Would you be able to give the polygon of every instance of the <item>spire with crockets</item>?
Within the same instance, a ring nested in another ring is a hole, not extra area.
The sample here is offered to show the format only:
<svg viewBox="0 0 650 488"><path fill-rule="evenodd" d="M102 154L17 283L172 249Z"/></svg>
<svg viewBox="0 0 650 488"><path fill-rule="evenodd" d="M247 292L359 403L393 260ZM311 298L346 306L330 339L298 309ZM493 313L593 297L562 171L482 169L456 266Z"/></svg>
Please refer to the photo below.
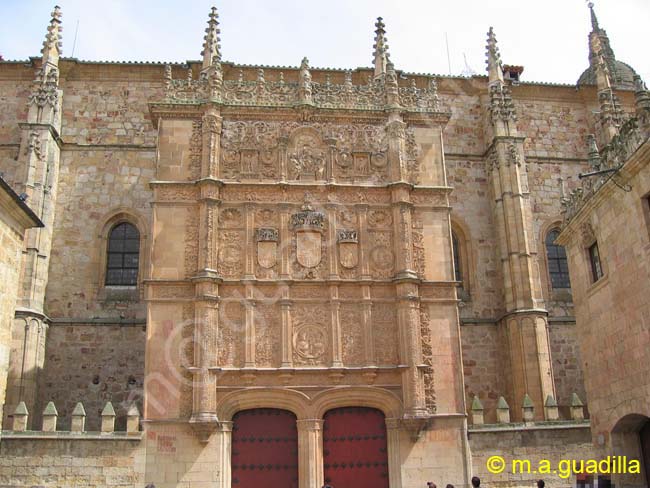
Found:
<svg viewBox="0 0 650 488"><path fill-rule="evenodd" d="M51 14L51 19L47 29L47 33L43 44L42 53L43 69L45 76L51 68L57 68L58 66L59 58L62 52L62 31L61 10L59 6L55 6L53 11Z"/></svg>
<svg viewBox="0 0 650 488"><path fill-rule="evenodd" d="M611 47L609 38L606 31L600 25L596 15L593 2L589 2L588 5L590 11L591 31L589 34L589 68L579 78L577 85L593 84L597 83L597 73L598 65L604 62L608 70L612 88L634 90L634 83L633 78L636 72L629 65L617 60L613 50Z"/></svg>
<svg viewBox="0 0 650 488"><path fill-rule="evenodd" d="M215 64L219 64L221 60L220 43L219 33L220 33L217 10L216 7L212 7L209 16L208 25L205 32L202 55L202 71L207 69Z"/></svg>
<svg viewBox="0 0 650 488"><path fill-rule="evenodd" d="M495 34L493 29L491 26L489 29L486 48L487 50L486 56L487 58L486 62L487 66L489 84L491 85L498 82L503 83L504 81L501 58Z"/></svg>
<svg viewBox="0 0 650 488"><path fill-rule="evenodd" d="M386 72L387 64L389 60L387 37L386 36L385 26L382 17L378 17L374 27L376 27L374 45L373 44L374 52L373 54L374 58L374 76L377 77L384 75Z"/></svg>

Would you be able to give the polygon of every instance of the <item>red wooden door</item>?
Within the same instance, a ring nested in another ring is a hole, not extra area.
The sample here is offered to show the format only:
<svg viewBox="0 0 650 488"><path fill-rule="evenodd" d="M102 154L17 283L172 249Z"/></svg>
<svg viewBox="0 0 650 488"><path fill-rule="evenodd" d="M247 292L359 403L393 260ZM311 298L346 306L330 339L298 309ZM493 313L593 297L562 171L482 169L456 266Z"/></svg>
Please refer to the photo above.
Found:
<svg viewBox="0 0 650 488"><path fill-rule="evenodd" d="M346 407L328 411L324 416L323 439L324 474L325 482L331 484L333 488L388 488L389 482L385 418L382 412L376 409L361 407Z"/></svg>
<svg viewBox="0 0 650 488"><path fill-rule="evenodd" d="M294 414L285 410L273 409L255 409L238 412L233 419L232 446L231 458L232 488L298 488L298 460L296 418Z"/></svg>

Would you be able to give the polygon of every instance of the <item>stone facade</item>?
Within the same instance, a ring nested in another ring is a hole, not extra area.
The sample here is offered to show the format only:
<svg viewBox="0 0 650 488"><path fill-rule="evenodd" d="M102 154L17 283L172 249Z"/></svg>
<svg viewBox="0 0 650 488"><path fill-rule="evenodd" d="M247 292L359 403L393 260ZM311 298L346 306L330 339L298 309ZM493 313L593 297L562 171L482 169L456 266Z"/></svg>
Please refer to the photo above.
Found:
<svg viewBox="0 0 650 488"><path fill-rule="evenodd" d="M231 460L238 413L254 409L284 409L296 416L297 486L318 488L329 479L324 442L328 412L353 407L377 409L383 416L387 478L380 482L392 488L423 486L428 479L465 487L474 473L496 486L528 486L531 478L494 477L484 470L493 445L500 444L505 455L547 456L560 438L566 450L553 454L586 458L602 454L590 445L574 394L592 404L588 371L582 376L590 354L578 351L580 284L571 289L552 286L546 244L548 233L562 224L562 200L579 187L577 175L591 166L583 140L606 123L593 115L603 91L585 82L577 87L524 83L505 78L494 31L488 33L488 76L442 77L402 73L390 61L382 19L376 25L374 67L343 71L312 68L306 58L295 68L241 66L221 60L216 10L210 14L201 61L175 65L82 62L60 57L60 11L55 9L41 58L30 63L0 62L0 167L9 183L35 202L46 228L28 234L23 267L15 263L8 281L18 283L4 424L6 464L0 464L0 485L79 485L234 488ZM138 278L126 284L108 284L114 256L138 259L129 269ZM113 231L127 224L138 240L127 256L113 247ZM635 94L617 89L619 115L634 113ZM28 472L31 451L55 466ZM143 412L142 437L132 431L134 406ZM560 421L542 408L550 398L559 404ZM535 405L527 418L521 409L525 397ZM79 429L80 410L89 413L83 428ZM55 469L71 458L72 469Z"/></svg>
<svg viewBox="0 0 650 488"><path fill-rule="evenodd" d="M578 334L585 365L584 373L586 392L589 399L594 441L604 453L644 459L647 466L650 424L650 406L648 402L650 386L644 366L649 358L647 316L650 311L646 298L650 276L647 257L650 244L650 95L642 81L636 77L636 113L623 124L616 124L611 134L604 133L613 120L603 116L599 138L607 143L599 153L593 138L590 143L590 172L583 177L583 185L566 200L566 220L558 242L566 245L576 306ZM626 486L647 486L648 467L645 472L636 476L618 476L617 481ZM601 114L607 115L607 96L613 95L607 85L599 83L602 102Z"/></svg>
<svg viewBox="0 0 650 488"><path fill-rule="evenodd" d="M21 263L21 255L25 233L27 229L43 225L34 213L0 176L0 415L3 412L6 396L10 354L12 343L12 326L16 305L18 290L17 284L20 276Z"/></svg>

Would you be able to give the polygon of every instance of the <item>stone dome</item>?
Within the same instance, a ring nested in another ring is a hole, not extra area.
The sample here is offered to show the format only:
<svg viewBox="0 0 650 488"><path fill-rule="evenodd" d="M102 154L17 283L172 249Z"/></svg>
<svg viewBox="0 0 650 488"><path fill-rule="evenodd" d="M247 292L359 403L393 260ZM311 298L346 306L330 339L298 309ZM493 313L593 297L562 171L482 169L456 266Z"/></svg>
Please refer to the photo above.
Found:
<svg viewBox="0 0 650 488"><path fill-rule="evenodd" d="M634 76L637 74L634 69L626 63L616 60L608 60L608 65L612 86L612 88L623 90L635 90ZM581 75L577 83L578 86L587 85L596 85L596 76L594 66L589 66Z"/></svg>

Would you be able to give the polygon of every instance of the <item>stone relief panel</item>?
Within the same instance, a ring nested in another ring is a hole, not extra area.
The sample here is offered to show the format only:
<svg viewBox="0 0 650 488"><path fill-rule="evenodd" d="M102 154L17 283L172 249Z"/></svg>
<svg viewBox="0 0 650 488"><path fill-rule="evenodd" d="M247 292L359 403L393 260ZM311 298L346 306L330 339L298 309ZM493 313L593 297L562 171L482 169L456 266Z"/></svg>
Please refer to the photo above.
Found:
<svg viewBox="0 0 650 488"><path fill-rule="evenodd" d="M365 353L361 307L357 304L353 303L343 303L340 309L341 341L342 349L342 358L344 366L360 366L365 364Z"/></svg>
<svg viewBox="0 0 650 488"><path fill-rule="evenodd" d="M399 361L398 349L397 318L396 303L373 303L371 318L372 322L376 361L378 365L397 365Z"/></svg>
<svg viewBox="0 0 650 488"><path fill-rule="evenodd" d="M222 367L239 367L243 362L243 346L245 338L245 316L243 307L239 299L233 298L224 298L219 309L219 323L217 337L218 359L218 365Z"/></svg>
<svg viewBox="0 0 650 488"><path fill-rule="evenodd" d="M281 351L281 324L279 308L274 305L268 305L258 304L255 308L255 362L257 367L278 367L280 363Z"/></svg>
<svg viewBox="0 0 650 488"><path fill-rule="evenodd" d="M199 236L199 231L198 212L186 212L186 229L184 239L185 252L184 257L184 263L185 273L188 278L195 275L198 268Z"/></svg>
<svg viewBox="0 0 650 488"><path fill-rule="evenodd" d="M279 177L279 162L277 144L278 134L277 127L270 123L259 121L254 122L230 121L223 121L221 140L222 149L221 154L221 165L222 177L227 179L248 178L257 179L261 177L273 179Z"/></svg>
<svg viewBox="0 0 650 488"><path fill-rule="evenodd" d="M245 242L245 217L241 208L227 207L221 209L219 216L220 231L219 229L218 252L217 256L218 264L218 270L221 276L225 278L236 278L242 275L244 266L245 257L244 250L245 246L241 245Z"/></svg>
<svg viewBox="0 0 650 488"><path fill-rule="evenodd" d="M286 165L286 177L290 180L324 180L332 178L344 182L370 182L383 183L388 181L387 137L385 128L380 125L283 122L252 121L224 121L222 131L221 171L223 179L276 179L282 176L282 160ZM405 156L408 168L409 181L414 183L419 171L419 146L415 143L414 132L406 130Z"/></svg>
<svg viewBox="0 0 650 488"><path fill-rule="evenodd" d="M245 242L245 235L244 231L227 230L229 231L219 231L218 269L221 276L225 278L236 278L241 276L243 272L245 258L243 242Z"/></svg>
<svg viewBox="0 0 650 488"><path fill-rule="evenodd" d="M415 271L420 278L424 278L425 274L425 256L424 241L423 224L421 220L416 217L412 219L412 231L413 253L413 263Z"/></svg>
<svg viewBox="0 0 650 488"><path fill-rule="evenodd" d="M433 363L433 354L429 312L424 306L420 311L420 327L422 350L422 354L423 364L427 367L424 372L423 376L425 399L426 406L432 414L436 412L436 402Z"/></svg>
<svg viewBox="0 0 650 488"><path fill-rule="evenodd" d="M392 235L392 227L393 221L390 209L371 209L368 213L368 231L370 270L373 278L383 279L387 279L392 277L394 269L394 255Z"/></svg>
<svg viewBox="0 0 650 488"><path fill-rule="evenodd" d="M325 366L331 364L330 316L329 307L318 304L312 305L296 305L292 310L293 336L293 360L295 365L310 366Z"/></svg>

